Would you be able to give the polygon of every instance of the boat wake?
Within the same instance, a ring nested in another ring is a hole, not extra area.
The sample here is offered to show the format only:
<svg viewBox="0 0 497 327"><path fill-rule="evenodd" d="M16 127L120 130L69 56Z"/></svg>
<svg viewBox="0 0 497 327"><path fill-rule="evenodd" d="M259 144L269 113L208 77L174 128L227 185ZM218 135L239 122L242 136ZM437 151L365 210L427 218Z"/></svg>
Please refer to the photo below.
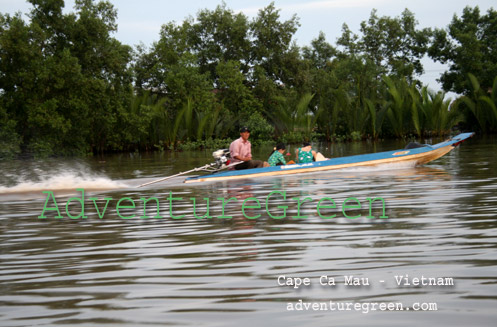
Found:
<svg viewBox="0 0 497 327"><path fill-rule="evenodd" d="M108 190L128 187L129 186L121 182L111 180L107 177L91 175L87 173L82 174L71 171L66 171L53 176L41 177L39 181L25 180L21 180L15 185L10 187L0 186L0 195L30 193L35 193L43 191L75 191L76 188L82 188L85 190Z"/></svg>

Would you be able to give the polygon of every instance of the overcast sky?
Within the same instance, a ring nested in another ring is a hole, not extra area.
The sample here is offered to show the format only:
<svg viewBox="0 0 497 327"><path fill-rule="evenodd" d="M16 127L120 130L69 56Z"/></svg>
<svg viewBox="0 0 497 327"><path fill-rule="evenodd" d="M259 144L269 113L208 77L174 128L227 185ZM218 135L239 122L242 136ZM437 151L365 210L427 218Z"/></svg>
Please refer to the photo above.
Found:
<svg viewBox="0 0 497 327"><path fill-rule="evenodd" d="M334 44L341 33L342 24L346 23L352 31L357 32L360 22L368 19L373 8L377 9L379 16L399 16L406 7L413 12L419 23L418 27L446 27L450 22L454 14L460 16L464 7L478 5L483 14L491 7L496 8L495 1L485 0L453 0L447 1L425 0L318 0L311 1L296 0L274 0L275 6L280 11L282 21L288 19L294 14L298 15L301 26L294 37L299 46L309 45L311 40L317 37L320 31L324 32L329 43ZM212 10L223 1L219 0L205 0L199 1L185 0L109 0L118 9L118 30L115 37L125 44L136 45L141 42L147 46L158 40L159 31L162 24L174 21L179 24L188 16L196 17L199 10L206 8ZM242 12L250 17L256 16L258 10L270 4L271 0L224 0L228 8L236 12ZM441 65L434 63L429 60L424 60L425 74L421 79L432 88L436 90L440 88L436 80L444 69ZM0 0L0 12L12 14L18 11L26 14L30 9L32 5L22 0ZM66 11L73 11L74 0L66 0Z"/></svg>

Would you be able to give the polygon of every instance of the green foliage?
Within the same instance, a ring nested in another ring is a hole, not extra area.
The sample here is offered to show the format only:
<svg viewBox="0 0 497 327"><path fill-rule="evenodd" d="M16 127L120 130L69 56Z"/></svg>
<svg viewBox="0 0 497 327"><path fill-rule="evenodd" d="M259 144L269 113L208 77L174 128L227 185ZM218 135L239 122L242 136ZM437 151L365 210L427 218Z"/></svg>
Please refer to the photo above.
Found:
<svg viewBox="0 0 497 327"><path fill-rule="evenodd" d="M311 61L313 66L319 69L326 69L332 58L336 55L337 51L333 46L326 42L326 38L324 33L320 31L318 38L311 41L311 47L303 47L302 51L302 55L304 59Z"/></svg>
<svg viewBox="0 0 497 327"><path fill-rule="evenodd" d="M121 120L122 108L127 105L131 73L128 67L131 56L131 48L121 44L109 35L116 30L116 12L108 2L76 1L76 13L62 14L64 2L60 0L32 0L33 7L29 22L24 22L20 16L0 15L0 71L1 99L8 116L16 122L15 127L17 134L22 136L21 148L36 155L75 154L86 154L89 150L122 149L122 136L117 127L128 122Z"/></svg>
<svg viewBox="0 0 497 327"><path fill-rule="evenodd" d="M0 105L0 159L7 159L15 157L16 155L20 153L20 148L21 140L20 136L16 133L15 128L16 122L8 118L4 108Z"/></svg>
<svg viewBox="0 0 497 327"><path fill-rule="evenodd" d="M460 97L457 103L458 107L466 106L477 121L480 129L484 132L490 131L495 133L497 130L497 76L495 77L492 89L487 92L481 87L479 82L473 74L468 74L468 79L470 80L472 92L470 94Z"/></svg>
<svg viewBox="0 0 497 327"><path fill-rule="evenodd" d="M247 72L250 52L249 27L248 17L241 13L236 14L223 3L214 10L210 11L206 9L200 11L197 15L197 23L193 24L183 25L186 30L189 46L193 52L197 55L199 64L202 73L206 72L210 75L211 79L216 80L218 76L218 72L217 65L221 62L233 62L244 63L243 71Z"/></svg>
<svg viewBox="0 0 497 327"><path fill-rule="evenodd" d="M274 114L270 114L271 119L275 127L276 134L279 136L290 133L299 133L303 138L303 140L310 140L317 123L319 115L319 110L313 109L310 105L314 95L309 93L306 93L300 96L295 93L291 93L288 97L279 99L279 106Z"/></svg>
<svg viewBox="0 0 497 327"><path fill-rule="evenodd" d="M396 137L405 137L411 134L415 134L418 136L444 135L449 134L452 128L462 121L462 116L456 107L451 107L451 100L445 100L445 94L442 92L435 93L424 87L420 89L414 84L410 84L404 79L393 79L389 77L384 78L386 86L387 94L384 105L387 110L386 114L389 119L390 127Z"/></svg>
<svg viewBox="0 0 497 327"><path fill-rule="evenodd" d="M306 47L298 47L293 39L299 25L296 15L284 21L273 3L260 10L254 18L232 11L224 3L212 10L205 9L177 24L169 21L162 26L158 41L147 47L142 45L133 50L115 39L117 11L108 1L77 0L73 12L63 13L63 0L29 0L33 7L27 21L19 15L0 15L0 157L12 157L24 151L39 156L87 154L93 152L207 148L219 146L238 136L238 128L244 124L252 129L251 141L255 143L279 139L288 143L300 143L304 140L357 140L368 138L444 135L460 124L472 128L476 126L485 132L497 132L497 61L495 45L497 14L493 9L481 16L478 7L464 9L461 18L455 17L446 30L419 29L414 15L406 9L399 17L381 17L373 10L368 20L361 23L358 34L353 34L346 24L336 44L329 44L323 32ZM453 106L444 94L431 92L415 78L424 71L420 60L428 51L432 58L452 66L441 78L445 89L465 93Z"/></svg>
<svg viewBox="0 0 497 327"><path fill-rule="evenodd" d="M362 133L358 131L353 131L351 134L351 139L354 141L360 141L362 138Z"/></svg>
<svg viewBox="0 0 497 327"><path fill-rule="evenodd" d="M440 79L444 90L466 95L474 91L473 85L467 78L468 74L473 74L479 81L482 88L486 90L491 88L495 77L497 76L497 33L497 11L491 8L485 15L480 14L480 10L477 6L473 8L467 6L460 17L454 16L451 23L444 29L436 29L434 32L432 43L429 49L429 54L431 58L444 64L449 64L449 70L443 73Z"/></svg>
<svg viewBox="0 0 497 327"><path fill-rule="evenodd" d="M317 122L319 129L324 132L327 140L331 140L331 136L337 132L340 119L340 112L347 109L349 107L350 99L346 91L341 88L336 89L331 89L323 94L320 94L319 102L318 104L321 114Z"/></svg>
<svg viewBox="0 0 497 327"><path fill-rule="evenodd" d="M245 77L241 70L240 63L233 61L219 63L216 70L219 77L218 82L217 98L227 108L236 115L243 115L242 119L247 119L251 115L262 110L262 107L260 102L256 100L248 85Z"/></svg>
<svg viewBox="0 0 497 327"><path fill-rule="evenodd" d="M184 143L180 143L177 147L178 150L186 150L209 149L218 149L229 148L229 146L233 140L231 139L213 139L211 138L206 140L192 141L188 141Z"/></svg>
<svg viewBox="0 0 497 327"><path fill-rule="evenodd" d="M274 128L264 117L261 113L255 112L245 121L245 125L250 128L251 132L251 137L255 140L267 141L273 139L274 132Z"/></svg>
<svg viewBox="0 0 497 327"><path fill-rule="evenodd" d="M393 74L399 76L403 76L411 80L415 74L419 75L424 71L421 63L421 59L426 53L431 30L427 29L420 30L416 29L417 22L412 12L406 9L402 13L400 17L378 17L375 10L372 11L369 20L362 22L360 28L361 36L355 35L351 32L347 25L344 24L342 36L337 43L345 48L342 53L343 56L356 55L363 55L374 63L380 70L379 74Z"/></svg>
<svg viewBox="0 0 497 327"><path fill-rule="evenodd" d="M410 89L408 83L404 80L401 79L395 80L387 76L383 78L387 88L386 104L388 108L387 115L393 132L396 137L401 137L409 133L409 111L412 107L411 102L412 102L412 98L410 94Z"/></svg>
<svg viewBox="0 0 497 327"><path fill-rule="evenodd" d="M370 130L372 138L376 140L381 133L382 129L383 121L386 115L386 113L389 107L387 102L381 103L380 102L376 103L369 99L365 99L364 102L365 107L369 112Z"/></svg>
<svg viewBox="0 0 497 327"><path fill-rule="evenodd" d="M252 63L263 68L268 78L276 82L277 81L287 82L282 75L285 64L285 58L290 52L292 39L299 25L297 16L294 15L291 19L284 22L280 21L279 11L275 7L273 2L270 5L260 10L256 18L250 24L250 29L249 33L252 37L251 55Z"/></svg>
<svg viewBox="0 0 497 327"><path fill-rule="evenodd" d="M451 100L445 100L445 94L442 92L435 93L428 90L427 87L423 87L420 92L416 104L423 116L423 125L418 128L418 135L435 135L439 136L449 134L451 129L463 120L463 118L460 112L456 106L451 107Z"/></svg>
<svg viewBox="0 0 497 327"><path fill-rule="evenodd" d="M152 144L158 148L163 148L160 144L165 140L169 141L171 128L167 124L171 119L170 114L165 106L165 99L149 92L144 92L141 94L131 95L130 105L126 114L129 122L126 126L125 132L130 138L130 145L135 148L142 149L148 149Z"/></svg>

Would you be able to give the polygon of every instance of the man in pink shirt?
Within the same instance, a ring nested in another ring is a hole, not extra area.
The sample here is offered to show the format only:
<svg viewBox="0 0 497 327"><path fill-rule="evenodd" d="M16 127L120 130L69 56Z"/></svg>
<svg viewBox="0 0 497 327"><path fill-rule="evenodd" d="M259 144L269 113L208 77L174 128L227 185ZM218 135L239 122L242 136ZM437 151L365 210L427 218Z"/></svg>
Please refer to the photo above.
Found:
<svg viewBox="0 0 497 327"><path fill-rule="evenodd" d="M259 168L264 166L263 162L259 160L252 160L251 148L251 144L248 140L250 134L250 130L246 127L242 127L240 130L240 138L232 142L229 148L232 163L242 162L233 167L237 170L253 168Z"/></svg>

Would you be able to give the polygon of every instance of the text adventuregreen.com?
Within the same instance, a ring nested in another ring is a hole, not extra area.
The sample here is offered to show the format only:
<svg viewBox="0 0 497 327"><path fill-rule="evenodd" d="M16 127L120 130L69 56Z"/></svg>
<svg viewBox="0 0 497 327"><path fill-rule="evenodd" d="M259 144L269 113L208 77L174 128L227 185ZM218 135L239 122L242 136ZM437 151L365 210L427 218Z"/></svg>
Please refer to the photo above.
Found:
<svg viewBox="0 0 497 327"><path fill-rule="evenodd" d="M241 214L248 219L257 219L261 217L261 211L266 213L271 219L283 219L289 217L295 219L305 219L310 216L301 214L302 208L306 209L313 208L319 217L323 219L332 219L337 217L337 204L332 197L323 197L318 200L314 200L309 197L297 197L287 198L286 191L273 191L261 200L254 197L247 197L242 201L235 197L225 198L219 197L214 200L207 198L202 198L206 206L202 208L204 215L199 215L197 206L199 201L194 197L187 198L175 197L171 190L165 199L169 206L168 212L171 219L181 219L187 216L183 209L182 214L175 213L174 205L185 201L190 200L192 209L191 214L198 219L209 219L213 218L224 219L229 219L234 217L225 214L225 210L228 205L241 205ZM129 210L140 208L136 204L143 204L143 215L137 218L143 219L150 218L166 218L160 214L160 200L156 197L133 199L129 197L122 197L115 202L115 212L121 219L132 219L137 217L137 213L130 213ZM362 217L357 211L366 209L368 213L364 218L389 218L386 214L386 203L382 197L366 197L364 207L357 197L348 197L341 204L341 212L345 218L354 219ZM75 219L84 219L88 218L85 212L85 190L79 188L75 191L81 192L81 196L69 198L65 204L65 212L68 218ZM49 218L46 214L50 212L53 218L64 218L54 195L53 191L42 191L47 196L39 219ZM87 199L94 205L97 216L102 219L107 211L109 203L113 198L108 196L102 199L91 197ZM211 215L211 208L214 201L219 205L215 208L220 209L220 214L216 216ZM382 214L378 216L373 216L373 207L374 203L379 204L377 210ZM287 216L290 207L296 211L295 215ZM78 214L70 213L76 206L79 210ZM155 216L147 215L147 207L152 214L155 208ZM103 202L100 206L96 201Z"/></svg>

